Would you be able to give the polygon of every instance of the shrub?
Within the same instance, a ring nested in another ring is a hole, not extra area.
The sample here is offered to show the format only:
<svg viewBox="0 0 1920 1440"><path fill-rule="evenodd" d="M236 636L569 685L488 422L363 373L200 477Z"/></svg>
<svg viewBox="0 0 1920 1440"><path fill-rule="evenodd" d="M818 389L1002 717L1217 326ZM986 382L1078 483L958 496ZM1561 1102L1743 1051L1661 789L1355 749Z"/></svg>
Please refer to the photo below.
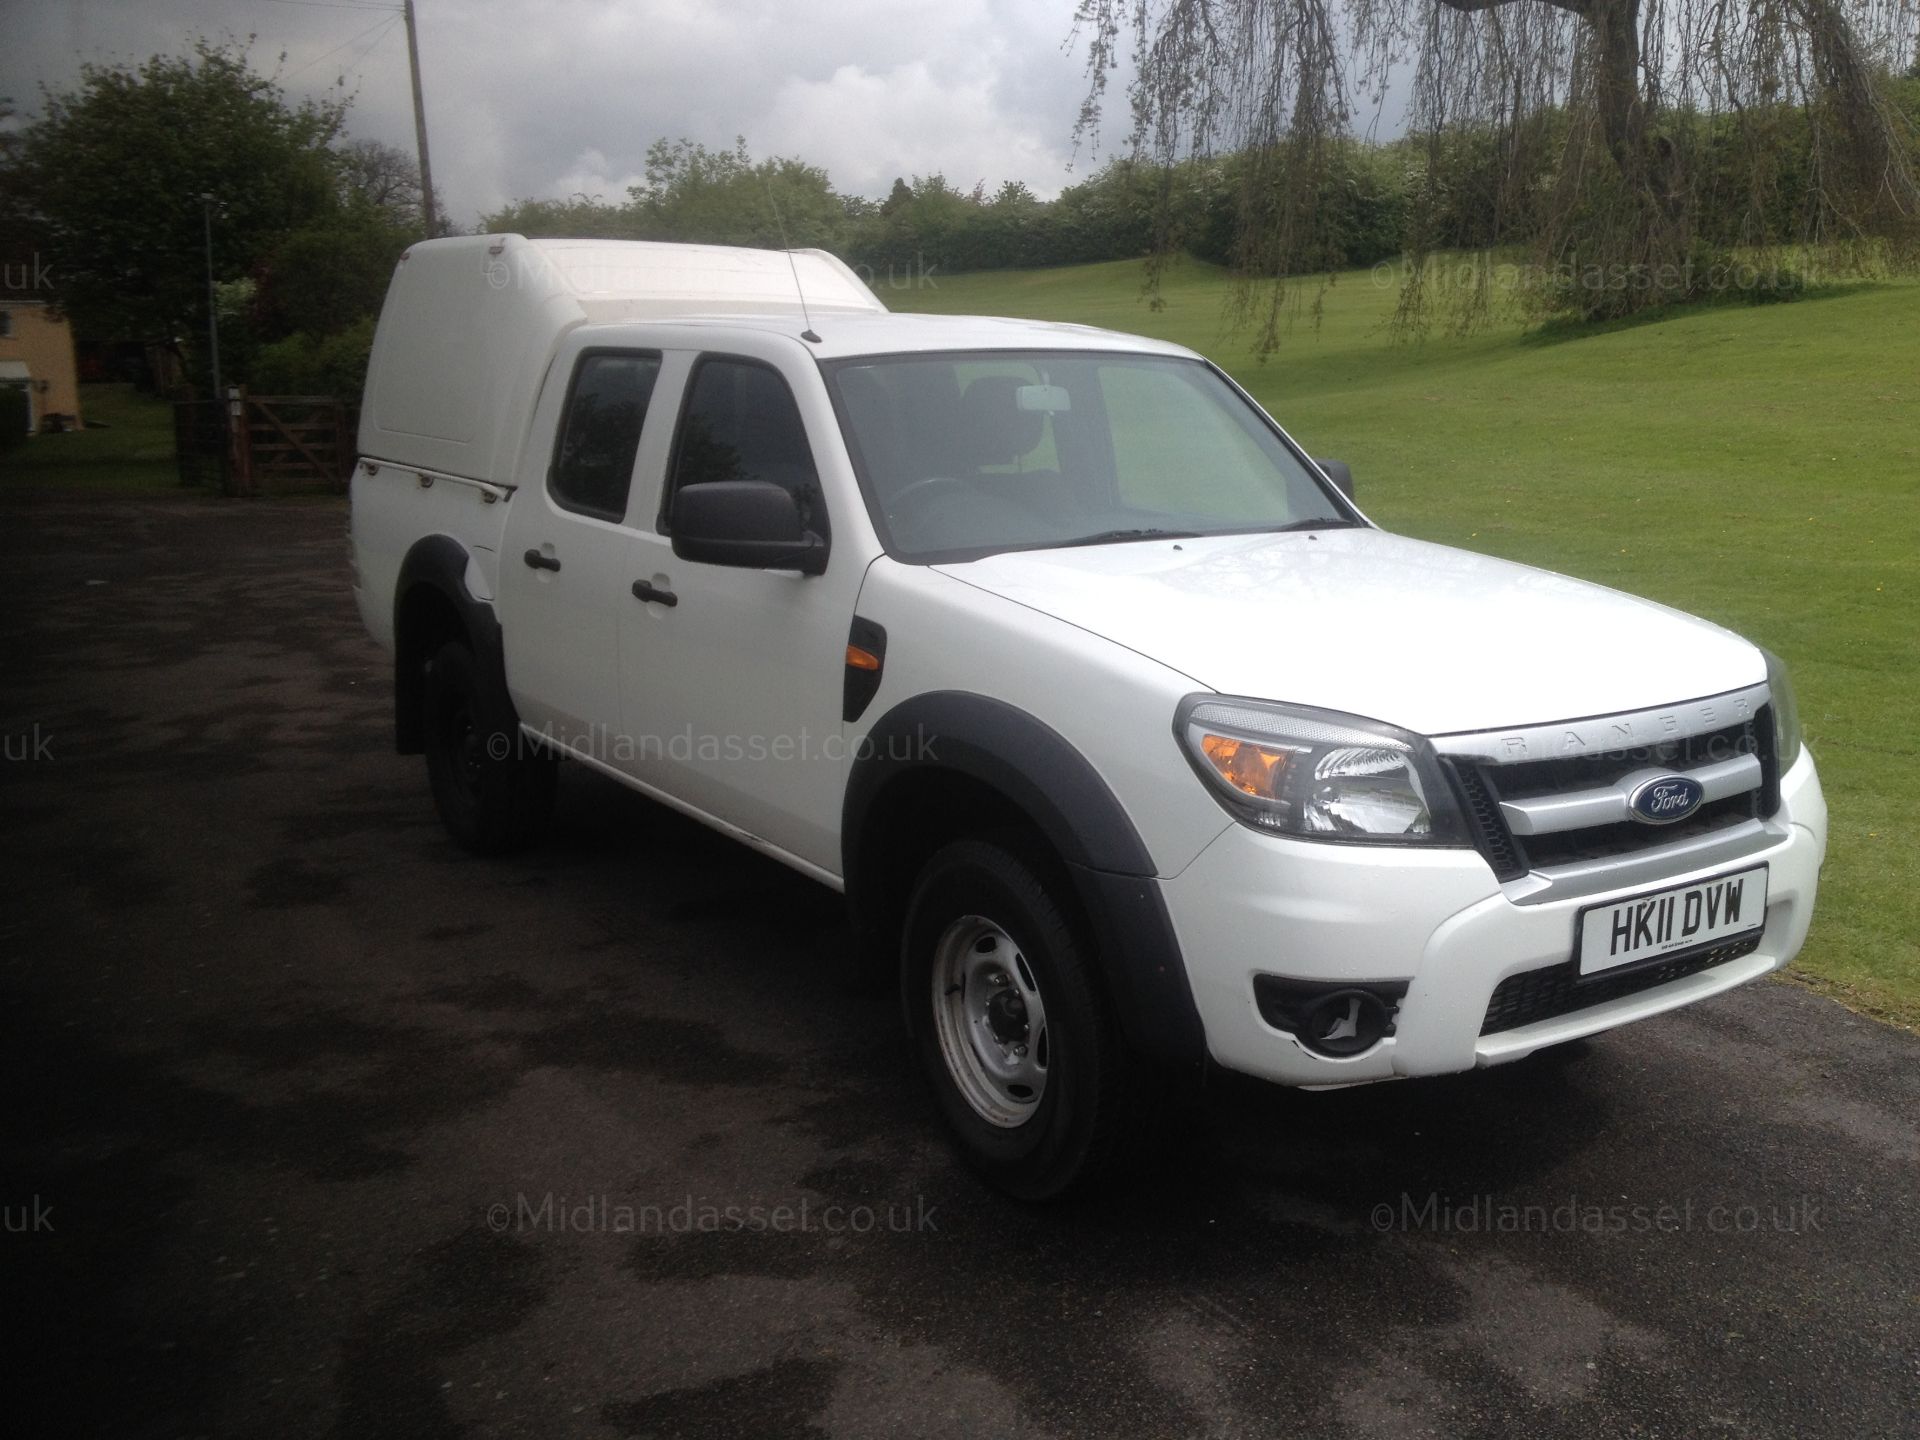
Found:
<svg viewBox="0 0 1920 1440"><path fill-rule="evenodd" d="M266 395L330 395L357 405L363 390L376 319L369 314L340 331L322 337L300 332L260 349L249 377L249 387L254 393Z"/></svg>
<svg viewBox="0 0 1920 1440"><path fill-rule="evenodd" d="M31 400L25 387L0 385L0 452L7 451L25 443L31 416Z"/></svg>

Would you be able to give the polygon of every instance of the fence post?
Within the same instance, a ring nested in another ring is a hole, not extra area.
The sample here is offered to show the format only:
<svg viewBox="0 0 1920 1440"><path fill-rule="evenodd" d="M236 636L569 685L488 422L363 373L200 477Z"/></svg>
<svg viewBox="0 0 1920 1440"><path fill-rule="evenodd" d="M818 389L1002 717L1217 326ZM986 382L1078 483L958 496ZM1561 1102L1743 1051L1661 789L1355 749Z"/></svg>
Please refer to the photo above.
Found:
<svg viewBox="0 0 1920 1440"><path fill-rule="evenodd" d="M348 406L344 400L336 400L333 407L335 425L338 487L344 493L349 489L353 467L356 459L357 437L350 431Z"/></svg>
<svg viewBox="0 0 1920 1440"><path fill-rule="evenodd" d="M195 412L191 401L174 401L172 408L177 484L182 487L192 485L196 477L198 455Z"/></svg>
<svg viewBox="0 0 1920 1440"><path fill-rule="evenodd" d="M246 496L253 494L251 430L245 391L240 385L227 388L227 420L230 449L230 490L233 495Z"/></svg>

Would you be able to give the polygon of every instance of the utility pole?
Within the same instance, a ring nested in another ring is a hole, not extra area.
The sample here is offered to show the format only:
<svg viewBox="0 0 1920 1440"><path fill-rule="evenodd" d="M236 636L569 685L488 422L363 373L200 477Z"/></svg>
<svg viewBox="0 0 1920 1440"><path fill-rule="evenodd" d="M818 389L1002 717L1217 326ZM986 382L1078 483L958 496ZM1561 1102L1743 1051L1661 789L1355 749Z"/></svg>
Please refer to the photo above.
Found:
<svg viewBox="0 0 1920 1440"><path fill-rule="evenodd" d="M433 238L437 230L437 218L430 166L416 27L414 0L403 0L404 21L408 44L419 167L422 192L423 216L427 238Z"/></svg>

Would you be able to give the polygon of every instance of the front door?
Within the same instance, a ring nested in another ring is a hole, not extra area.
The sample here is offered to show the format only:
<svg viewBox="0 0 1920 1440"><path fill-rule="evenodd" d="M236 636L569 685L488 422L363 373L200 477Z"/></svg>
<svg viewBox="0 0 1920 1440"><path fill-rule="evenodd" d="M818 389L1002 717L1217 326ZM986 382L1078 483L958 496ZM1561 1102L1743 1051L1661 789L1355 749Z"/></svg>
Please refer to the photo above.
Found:
<svg viewBox="0 0 1920 1440"><path fill-rule="evenodd" d="M807 356L788 367L771 357L707 354L692 360L656 526L635 536L632 577L659 598L637 598L647 621L632 632L625 711L630 737L645 759L643 774L686 803L828 874L839 874L838 824L846 774L842 712L848 632L870 550L854 540L856 491L819 374ZM808 527L831 542L827 569L819 576L688 562L673 555L667 517L677 490L721 480L774 480L796 494ZM850 533L839 543L831 537L836 521Z"/></svg>

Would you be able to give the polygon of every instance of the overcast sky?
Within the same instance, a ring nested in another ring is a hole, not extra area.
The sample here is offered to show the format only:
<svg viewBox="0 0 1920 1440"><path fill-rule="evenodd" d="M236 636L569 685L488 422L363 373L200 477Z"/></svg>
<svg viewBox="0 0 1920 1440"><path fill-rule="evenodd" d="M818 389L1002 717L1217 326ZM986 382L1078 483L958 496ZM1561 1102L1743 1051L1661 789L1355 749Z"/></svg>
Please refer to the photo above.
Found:
<svg viewBox="0 0 1920 1440"><path fill-rule="evenodd" d="M435 185L461 225L513 198L596 194L617 202L641 175L649 142L683 136L715 146L743 135L755 157L795 154L824 167L841 190L883 197L895 176L941 172L962 189L1016 178L1049 197L1106 157L1073 156L1072 129L1085 88L1083 47L1067 48L1074 0L489 0L415 0ZM0 93L29 115L38 110L40 85L68 88L84 62L110 63L187 50L196 36L254 35L255 68L277 74L290 96L320 95L342 80L353 98L351 133L413 148L404 27L391 0L0 0Z"/></svg>

